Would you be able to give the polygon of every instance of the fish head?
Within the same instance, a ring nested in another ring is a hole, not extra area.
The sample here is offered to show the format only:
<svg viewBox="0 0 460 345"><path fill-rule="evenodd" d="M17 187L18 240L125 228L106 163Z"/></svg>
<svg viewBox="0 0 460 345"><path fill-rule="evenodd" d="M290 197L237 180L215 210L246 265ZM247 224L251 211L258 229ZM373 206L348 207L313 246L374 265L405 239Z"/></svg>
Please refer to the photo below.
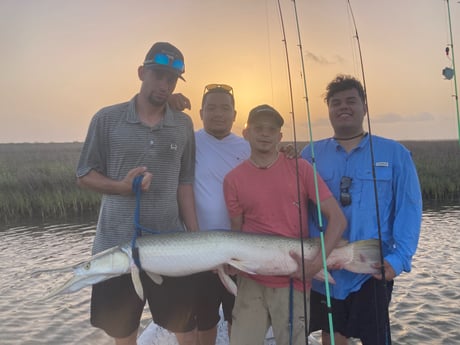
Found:
<svg viewBox="0 0 460 345"><path fill-rule="evenodd" d="M108 275L116 276L130 272L130 267L131 259L127 254L118 247L114 247L95 255L88 260L78 264L73 267L74 274L77 276Z"/></svg>
<svg viewBox="0 0 460 345"><path fill-rule="evenodd" d="M42 299L44 301L56 296L56 295L75 292L83 288L100 282L130 272L130 257L118 247L114 247L98 254L86 261L80 263L72 267L73 275L63 286L55 289ZM69 270L65 268L63 269L55 269L54 272L64 272ZM53 272L53 270L49 270L46 272Z"/></svg>

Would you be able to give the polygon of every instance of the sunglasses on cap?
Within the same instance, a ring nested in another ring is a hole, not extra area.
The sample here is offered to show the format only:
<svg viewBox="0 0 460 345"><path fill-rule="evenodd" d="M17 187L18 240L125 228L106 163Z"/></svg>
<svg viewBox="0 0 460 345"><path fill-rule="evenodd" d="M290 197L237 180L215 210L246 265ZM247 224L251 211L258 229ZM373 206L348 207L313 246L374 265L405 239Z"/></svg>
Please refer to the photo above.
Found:
<svg viewBox="0 0 460 345"><path fill-rule="evenodd" d="M352 201L351 199L351 195L349 191L350 186L351 188L352 178L347 176L343 176L341 179L340 184L340 202L342 206L346 206L350 205Z"/></svg>
<svg viewBox="0 0 460 345"><path fill-rule="evenodd" d="M233 96L233 89L231 86L224 84L209 84L205 86L203 94L204 94L215 91L220 91L225 92Z"/></svg>
<svg viewBox="0 0 460 345"><path fill-rule="evenodd" d="M148 60L144 61L144 65L158 65L169 66L176 70L177 72L182 73L185 71L185 65L183 61L179 59L175 59L171 58L167 55L165 54L159 53L154 55L153 59Z"/></svg>

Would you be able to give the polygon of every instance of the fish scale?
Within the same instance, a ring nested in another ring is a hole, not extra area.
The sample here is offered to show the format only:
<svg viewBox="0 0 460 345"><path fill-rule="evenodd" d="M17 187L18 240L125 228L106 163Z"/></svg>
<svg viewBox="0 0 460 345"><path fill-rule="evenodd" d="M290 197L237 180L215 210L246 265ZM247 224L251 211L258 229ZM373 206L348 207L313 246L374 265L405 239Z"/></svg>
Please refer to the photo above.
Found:
<svg viewBox="0 0 460 345"><path fill-rule="evenodd" d="M236 295L236 286L230 277L225 273L224 265L229 265L250 274L288 276L297 271L297 263L290 255L290 251L301 255L301 240L293 238L236 231L209 231L166 233L138 237L135 244L138 248L141 267L156 283L161 284L163 276L183 276L216 269L223 283L230 292ZM64 293L74 292L84 287L131 271L136 290L142 299L143 293L137 268L132 257L132 245L130 241L123 245L106 250L75 266L39 271L35 274L54 272L73 272L73 277L61 287L53 291L45 299ZM349 243L343 242L332 251L327 259L327 266L338 267L357 273L375 274L379 271L372 266L380 260L378 240L372 239ZM320 249L319 239L306 238L302 240L304 259L313 259ZM317 277L321 278L322 270Z"/></svg>

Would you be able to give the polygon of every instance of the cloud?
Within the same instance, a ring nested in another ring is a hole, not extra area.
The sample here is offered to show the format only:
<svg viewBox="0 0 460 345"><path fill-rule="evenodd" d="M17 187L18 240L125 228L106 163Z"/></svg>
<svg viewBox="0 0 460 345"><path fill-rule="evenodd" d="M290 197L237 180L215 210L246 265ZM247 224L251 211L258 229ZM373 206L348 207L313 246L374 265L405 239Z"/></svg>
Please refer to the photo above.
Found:
<svg viewBox="0 0 460 345"><path fill-rule="evenodd" d="M427 121L431 121L436 118L435 117L432 113L426 112L420 112L422 113L418 113L412 116L411 115L411 120L416 121L423 122Z"/></svg>
<svg viewBox="0 0 460 345"><path fill-rule="evenodd" d="M374 122L379 123L386 123L411 122L427 122L432 121L435 117L434 115L428 112L422 112L417 114L409 115L404 115L396 113L386 113L379 115L373 119L371 118Z"/></svg>
<svg viewBox="0 0 460 345"><path fill-rule="evenodd" d="M339 55L335 55L331 58L327 58L322 56L315 55L315 54L309 51L305 51L305 59L308 61L312 61L318 64L323 65L328 65L344 63L345 59Z"/></svg>
<svg viewBox="0 0 460 345"><path fill-rule="evenodd" d="M372 114L370 115L371 117L371 121L373 121L377 123L386 123L403 122L404 117L400 114L394 113L385 113L380 115L379 115L376 117L372 118Z"/></svg>

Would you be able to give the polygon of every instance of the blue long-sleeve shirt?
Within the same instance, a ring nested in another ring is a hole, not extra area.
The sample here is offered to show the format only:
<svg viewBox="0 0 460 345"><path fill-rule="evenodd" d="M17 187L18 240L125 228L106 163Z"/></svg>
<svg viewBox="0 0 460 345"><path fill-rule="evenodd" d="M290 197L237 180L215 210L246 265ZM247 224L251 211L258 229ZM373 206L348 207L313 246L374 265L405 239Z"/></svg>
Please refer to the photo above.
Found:
<svg viewBox="0 0 460 345"><path fill-rule="evenodd" d="M395 141L376 136L372 136L380 222L384 257L392 267L398 276L402 271L409 272L411 269L411 262L417 248L420 231L422 215L422 200L418 176L410 152L403 146ZM351 196L351 204L347 206L341 206L349 224L342 237L351 242L364 239L379 238L378 231L369 135L366 135L357 147L348 153L333 138L317 141L313 145L317 171L327 184L336 199L340 202L340 182L343 176L352 177L352 182L348 191ZM362 285L371 275L356 274L343 270L336 270L331 272L337 284L330 286L331 297L338 299L344 299L352 292L359 290ZM312 238L320 235L317 219L310 217L309 227ZM325 295L325 286L323 282L313 281L313 289ZM302 157L312 162L311 146L307 145L301 153Z"/></svg>

